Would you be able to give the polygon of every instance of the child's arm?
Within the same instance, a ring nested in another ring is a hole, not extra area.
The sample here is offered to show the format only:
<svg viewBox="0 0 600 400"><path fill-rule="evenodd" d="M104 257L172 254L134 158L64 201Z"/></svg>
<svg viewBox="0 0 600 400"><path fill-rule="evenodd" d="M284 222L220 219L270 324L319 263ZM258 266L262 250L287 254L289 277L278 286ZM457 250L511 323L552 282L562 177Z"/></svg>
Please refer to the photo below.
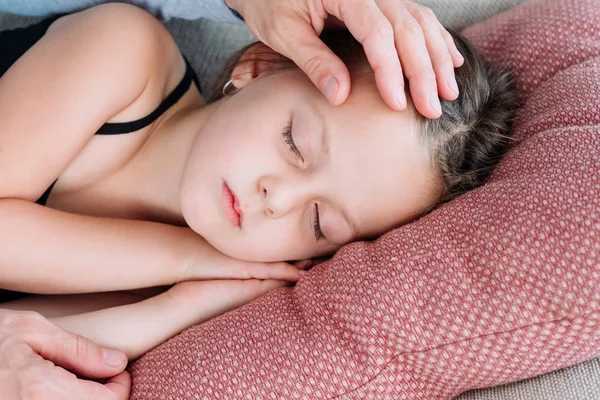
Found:
<svg viewBox="0 0 600 400"><path fill-rule="evenodd" d="M210 247L202 238L190 229L152 222L103 218L72 214L37 205L26 201L5 199L0 202L0 288L37 293L73 293L106 291L172 284L183 277L187 266L195 256L200 256L203 250L209 251Z"/></svg>
<svg viewBox="0 0 600 400"><path fill-rule="evenodd" d="M161 294L136 303L76 315L50 318L50 320L64 329L88 338L102 346L123 351L130 360L134 359L192 325L205 321L251 301L276 288L283 287L289 282L272 280L220 280L218 281L186 282L178 284Z"/></svg>
<svg viewBox="0 0 600 400"><path fill-rule="evenodd" d="M22 200L7 200L0 200L0 288L44 294L69 293L83 293L120 290L154 286L169 285L182 280L232 278L245 279L250 278L298 280L301 274L297 267L286 263L258 263L239 261L222 254L191 229L153 222L103 218L72 214L44 207Z"/></svg>

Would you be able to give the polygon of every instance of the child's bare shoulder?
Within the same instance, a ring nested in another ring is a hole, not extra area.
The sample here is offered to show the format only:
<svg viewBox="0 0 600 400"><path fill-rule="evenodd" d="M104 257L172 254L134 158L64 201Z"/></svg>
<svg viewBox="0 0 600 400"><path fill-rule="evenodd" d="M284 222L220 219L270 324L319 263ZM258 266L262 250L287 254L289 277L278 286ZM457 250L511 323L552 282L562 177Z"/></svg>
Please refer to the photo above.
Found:
<svg viewBox="0 0 600 400"><path fill-rule="evenodd" d="M36 200L75 158L101 125L118 117L134 119L143 117L153 110L184 73L185 65L174 41L161 23L144 10L126 4L106 4L59 18L50 26L45 35L20 57L0 79L0 115L5 116L0 121L0 147L8 154L20 156L0 157L0 170L12 172L0 176L0 197Z"/></svg>
<svg viewBox="0 0 600 400"><path fill-rule="evenodd" d="M166 51L171 51L177 47L170 34L162 24L148 12L136 6L120 3L109 3L96 6L86 10L60 18L49 27L48 33L52 33L58 30L66 29L78 34L70 37L73 42L84 43L88 46L94 47L96 46L113 51L113 55L118 56L120 52L130 57L132 53L148 61L160 61ZM155 60L148 60L155 57Z"/></svg>

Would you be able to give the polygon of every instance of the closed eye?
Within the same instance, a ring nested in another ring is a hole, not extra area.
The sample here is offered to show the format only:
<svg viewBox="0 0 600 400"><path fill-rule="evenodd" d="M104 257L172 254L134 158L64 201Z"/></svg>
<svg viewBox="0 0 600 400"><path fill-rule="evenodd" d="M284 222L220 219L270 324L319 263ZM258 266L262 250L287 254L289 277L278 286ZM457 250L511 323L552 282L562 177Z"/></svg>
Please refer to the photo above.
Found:
<svg viewBox="0 0 600 400"><path fill-rule="evenodd" d="M322 239L326 239L324 234L323 233L320 225L319 216L318 206L319 205L315 204L315 210L313 220L313 228L315 236L316 241L318 242Z"/></svg>
<svg viewBox="0 0 600 400"><path fill-rule="evenodd" d="M285 142L288 146L290 151L301 161L304 162L304 159L302 155L296 145L293 139L292 130L292 126L291 121L285 128L283 131L283 135Z"/></svg>

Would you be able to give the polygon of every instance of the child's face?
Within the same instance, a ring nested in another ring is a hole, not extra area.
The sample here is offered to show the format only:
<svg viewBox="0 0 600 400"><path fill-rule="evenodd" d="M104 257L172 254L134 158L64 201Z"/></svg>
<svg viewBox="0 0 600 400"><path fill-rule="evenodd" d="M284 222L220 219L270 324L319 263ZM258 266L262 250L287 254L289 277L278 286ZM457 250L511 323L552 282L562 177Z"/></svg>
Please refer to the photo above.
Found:
<svg viewBox="0 0 600 400"><path fill-rule="evenodd" d="M211 115L201 129L188 158L181 185L182 213L189 226L220 251L235 258L257 261L275 261L300 259L329 254L353 240L377 236L412 219L431 206L436 194L435 172L429 163L425 150L419 143L415 134L416 119L411 111L401 112L392 111L381 100L374 86L367 82L353 82L353 90L347 102L337 107L332 107L303 74L294 69L257 79L238 93L215 104ZM241 213L240 226L236 226L236 212L232 217L224 182L235 196L236 206ZM290 123L292 139L302 158L290 149L290 140L283 135ZM319 227L323 235L315 232L317 207Z"/></svg>

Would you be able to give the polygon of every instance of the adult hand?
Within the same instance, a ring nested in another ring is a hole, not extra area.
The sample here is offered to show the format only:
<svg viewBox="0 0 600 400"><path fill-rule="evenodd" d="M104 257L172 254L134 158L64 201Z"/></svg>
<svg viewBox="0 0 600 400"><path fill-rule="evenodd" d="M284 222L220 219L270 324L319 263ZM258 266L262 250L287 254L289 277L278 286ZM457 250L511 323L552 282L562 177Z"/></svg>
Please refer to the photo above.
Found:
<svg viewBox="0 0 600 400"><path fill-rule="evenodd" d="M0 310L0 385L3 399L95 399L102 400L127 399L130 391L130 376L124 369L127 364L125 355L117 351L103 349L85 338L63 331L39 314L31 312ZM95 379L111 378L104 384L98 383L77 378L73 373Z"/></svg>
<svg viewBox="0 0 600 400"><path fill-rule="evenodd" d="M427 118L436 118L442 115L438 95L447 100L454 100L459 96L453 69L464 62L451 36L428 8L407 0L226 0L227 5L243 16L250 31L260 40L276 51L293 60L310 78L333 105L342 104L350 93L350 75L345 65L318 37L330 16L337 18L363 46L367 57L375 73L376 84L384 101L393 109L401 110L406 108L404 76L409 80L411 97L416 109Z"/></svg>

